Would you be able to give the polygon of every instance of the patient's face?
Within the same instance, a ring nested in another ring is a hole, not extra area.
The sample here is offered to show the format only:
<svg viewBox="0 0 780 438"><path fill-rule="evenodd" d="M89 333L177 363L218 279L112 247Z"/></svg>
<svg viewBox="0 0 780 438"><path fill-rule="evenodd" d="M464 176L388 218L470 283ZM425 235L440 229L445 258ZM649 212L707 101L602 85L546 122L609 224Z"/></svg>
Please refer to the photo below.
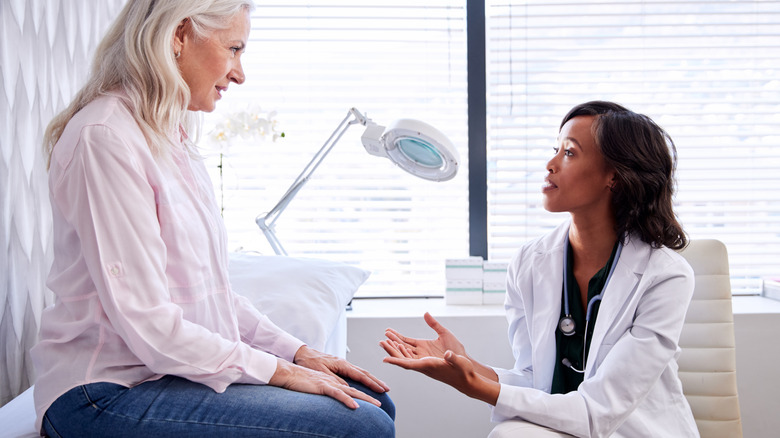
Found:
<svg viewBox="0 0 780 438"><path fill-rule="evenodd" d="M241 63L241 55L243 54L251 27L249 12L244 10L232 18L228 28L212 31L204 38L197 37L185 28L181 37L183 41L179 58L177 59L182 76L189 87L191 96L188 109L192 111L213 111L217 102L221 97L222 92L226 91L231 82L239 84L244 83L244 74Z"/></svg>

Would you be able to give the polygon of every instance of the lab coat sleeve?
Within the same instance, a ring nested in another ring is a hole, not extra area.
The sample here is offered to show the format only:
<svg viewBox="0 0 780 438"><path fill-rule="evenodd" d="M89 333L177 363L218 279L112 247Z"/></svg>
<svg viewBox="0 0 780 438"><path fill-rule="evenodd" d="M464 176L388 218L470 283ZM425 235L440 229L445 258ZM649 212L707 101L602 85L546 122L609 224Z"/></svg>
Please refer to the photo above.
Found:
<svg viewBox="0 0 780 438"><path fill-rule="evenodd" d="M576 392L552 395L536 389L519 387L502 384L498 401L494 411L494 417L507 418L515 417L546 426L579 437L605 437L613 434L646 398L664 372L669 372L671 362L678 353L678 342L688 305L692 296L694 283L693 274L689 266L681 260L659 251L656 258L652 259L637 286L636 310L624 314L628 319L627 328L612 346L602 345L596 360L597 368L594 375L585 379Z"/></svg>
<svg viewBox="0 0 780 438"><path fill-rule="evenodd" d="M143 161L152 158L140 155L137 145L125 143L126 137L104 125L83 126L73 157L58 170L57 180L53 182L52 200L77 233L89 275L93 279L100 304L111 326L143 364L155 373L177 375L208 386L220 393L233 382L267 384L276 369L276 357L238 341L229 340L206 328L183 318L182 309L171 301L166 274L166 243L162 238L156 210L155 191L147 177Z"/></svg>

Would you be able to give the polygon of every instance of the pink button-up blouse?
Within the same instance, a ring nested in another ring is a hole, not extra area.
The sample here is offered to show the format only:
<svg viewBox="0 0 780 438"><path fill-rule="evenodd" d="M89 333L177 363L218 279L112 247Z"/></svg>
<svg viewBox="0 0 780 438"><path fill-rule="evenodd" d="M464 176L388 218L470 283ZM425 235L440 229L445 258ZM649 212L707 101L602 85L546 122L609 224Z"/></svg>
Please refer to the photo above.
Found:
<svg viewBox="0 0 780 438"><path fill-rule="evenodd" d="M72 118L54 149L49 176L50 197L53 210L53 235L54 259L47 285L55 293L55 303L42 314L40 341L31 351L37 375L34 393L38 429L43 415L55 399L75 386L93 382L113 382L129 387L170 374L198 382L220 392L232 383L266 384L276 370L276 355L290 361L303 343L277 327L246 300L232 292L229 282L226 234L214 197L213 189L203 163L188 153L185 133L177 137L169 161L154 158L145 138L121 95L97 98Z"/></svg>

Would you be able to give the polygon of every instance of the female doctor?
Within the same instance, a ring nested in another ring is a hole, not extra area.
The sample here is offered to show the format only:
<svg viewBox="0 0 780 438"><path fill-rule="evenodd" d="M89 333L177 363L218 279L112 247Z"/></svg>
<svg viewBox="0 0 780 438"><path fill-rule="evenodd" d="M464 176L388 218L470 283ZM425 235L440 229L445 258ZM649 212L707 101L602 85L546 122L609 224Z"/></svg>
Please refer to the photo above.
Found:
<svg viewBox="0 0 780 438"><path fill-rule="evenodd" d="M381 345L388 354L385 362L425 374L452 386L467 395L493 405L493 420L503 422L492 431L490 438L516 436L638 437L663 436L686 437L699 436L677 374L678 340L694 285L692 269L676 251L688 243L671 207L676 153L672 139L650 119L611 102L594 101L576 106L564 117L542 191L546 210L553 212L569 212L571 218L549 233L524 245L509 265L505 306L509 325L509 336L516 362L512 370L487 367L472 359L455 336L427 313L424 319L439 336L432 340L413 339L389 328Z"/></svg>

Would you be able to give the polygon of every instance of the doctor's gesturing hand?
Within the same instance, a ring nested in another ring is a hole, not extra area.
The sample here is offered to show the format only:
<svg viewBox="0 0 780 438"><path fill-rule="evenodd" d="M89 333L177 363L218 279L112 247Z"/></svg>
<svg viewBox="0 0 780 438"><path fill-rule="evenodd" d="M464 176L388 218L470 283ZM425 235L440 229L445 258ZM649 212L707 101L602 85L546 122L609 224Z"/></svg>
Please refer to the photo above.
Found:
<svg viewBox="0 0 780 438"><path fill-rule="evenodd" d="M495 405L498 398L500 387L496 373L492 368L483 365L468 356L462 343L447 329L426 311L424 318L427 324L438 334L438 338L429 340L411 338L405 336L390 327L385 333L388 339L379 342L388 355L383 361L403 368L419 372L449 385L470 397Z"/></svg>

